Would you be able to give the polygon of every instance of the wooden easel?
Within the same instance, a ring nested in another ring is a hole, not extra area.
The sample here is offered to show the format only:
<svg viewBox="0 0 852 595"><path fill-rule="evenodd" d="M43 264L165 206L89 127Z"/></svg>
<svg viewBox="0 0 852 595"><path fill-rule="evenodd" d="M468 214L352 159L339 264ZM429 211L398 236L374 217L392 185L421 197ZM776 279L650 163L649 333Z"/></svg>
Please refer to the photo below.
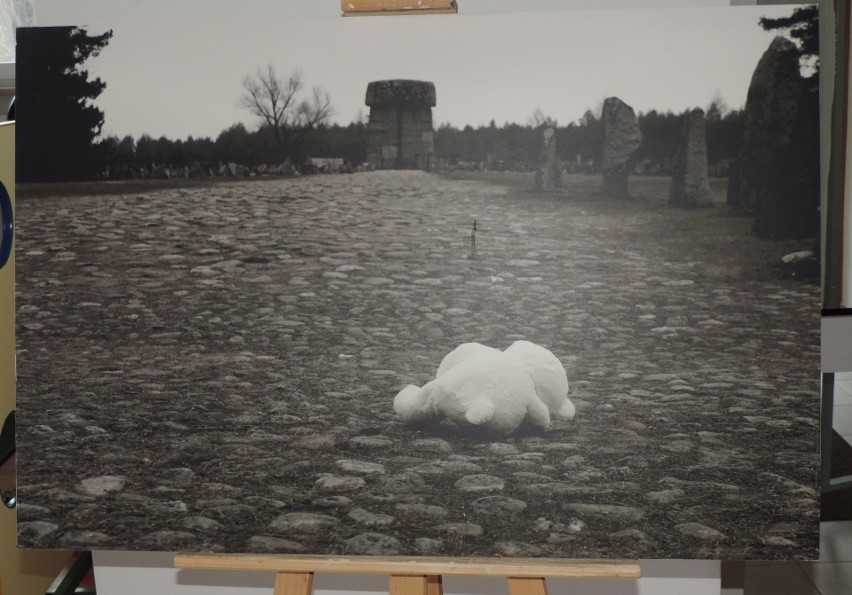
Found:
<svg viewBox="0 0 852 595"><path fill-rule="evenodd" d="M547 595L546 577L559 578L636 579L640 577L640 566L637 560L578 560L483 558L457 559L420 557L412 558L358 556L348 557L301 557L266 555L178 554L175 558L174 565L178 569L263 571L276 573L274 595L311 595L314 573L390 574L389 595L443 595L442 575L484 576L504 576L507 580L510 595ZM458 13L456 0L341 0L341 10L345 16L397 15L414 15Z"/></svg>
<svg viewBox="0 0 852 595"><path fill-rule="evenodd" d="M510 595L547 595L546 577L557 578L636 579L640 577L640 564L634 560L579 560L484 558L460 559L420 557L413 558L360 556L346 557L295 557L284 555L177 554L174 567L182 569L261 571L276 573L274 595L311 595L314 573L390 574L390 595L442 595L442 575L484 576L506 576Z"/></svg>

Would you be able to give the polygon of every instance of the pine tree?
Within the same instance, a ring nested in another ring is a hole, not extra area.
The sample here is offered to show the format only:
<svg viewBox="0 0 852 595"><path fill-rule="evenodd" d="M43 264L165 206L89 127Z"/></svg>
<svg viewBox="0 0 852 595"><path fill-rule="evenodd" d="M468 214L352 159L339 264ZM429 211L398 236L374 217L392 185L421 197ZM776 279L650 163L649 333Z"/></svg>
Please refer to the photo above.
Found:
<svg viewBox="0 0 852 595"><path fill-rule="evenodd" d="M83 68L87 60L98 55L112 37L112 31L97 35L89 35L86 30L74 27L52 27L48 28L21 28L17 33L16 145L17 179L22 182L51 182L93 179L102 168L96 156L94 141L99 134L104 121L104 113L92 103L107 85L99 78L90 80L88 71Z"/></svg>
<svg viewBox="0 0 852 595"><path fill-rule="evenodd" d="M759 22L763 29L769 31L785 31L790 38L796 43L800 54L800 61L815 71L807 77L814 86L818 84L818 77L819 35L818 17L819 13L818 5L795 8L790 16L773 19L765 17L761 18Z"/></svg>

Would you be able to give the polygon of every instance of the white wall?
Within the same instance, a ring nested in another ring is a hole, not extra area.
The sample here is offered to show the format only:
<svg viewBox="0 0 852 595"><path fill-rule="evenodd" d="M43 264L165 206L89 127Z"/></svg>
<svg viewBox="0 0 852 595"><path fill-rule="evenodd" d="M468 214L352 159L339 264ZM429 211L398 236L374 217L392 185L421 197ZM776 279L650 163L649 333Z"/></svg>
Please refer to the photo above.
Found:
<svg viewBox="0 0 852 595"><path fill-rule="evenodd" d="M831 316L822 318L821 325L821 346L822 356L821 368L823 372L847 372L852 371L852 329L852 317L844 316ZM852 277L852 271L847 265L847 270Z"/></svg>
<svg viewBox="0 0 852 595"><path fill-rule="evenodd" d="M183 0L176 2L168 0L78 0L34 0L36 24L40 26L65 25L111 25L144 22L176 22L193 21L246 20L257 18L306 17L324 17L337 18L341 13L339 0ZM711 6L721 6L760 3L752 0L601 0L491 0L458 0L460 13L480 13L567 9L588 9Z"/></svg>

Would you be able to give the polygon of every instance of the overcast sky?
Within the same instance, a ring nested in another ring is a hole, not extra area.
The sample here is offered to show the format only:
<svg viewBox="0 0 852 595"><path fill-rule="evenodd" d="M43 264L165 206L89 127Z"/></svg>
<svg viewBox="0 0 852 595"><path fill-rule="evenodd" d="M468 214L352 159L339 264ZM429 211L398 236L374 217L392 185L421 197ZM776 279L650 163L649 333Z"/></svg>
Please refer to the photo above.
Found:
<svg viewBox="0 0 852 595"><path fill-rule="evenodd" d="M118 135L146 133L156 137L214 136L237 121L253 129L259 122L239 105L242 78L271 62L282 76L299 69L308 88L317 84L330 93L336 122L345 124L370 110L363 104L367 83L374 80L401 78L428 80L436 84L435 126L447 122L457 126L512 122L526 123L537 108L563 125L580 118L587 109L597 109L605 98L615 94L640 111L705 107L714 96L721 96L731 109L743 106L752 70L774 36L758 27L759 16L790 15L792 7L745 6L735 7L540 12L501 14L466 14L424 17L298 18L255 21L158 23L116 26L109 45L86 65L92 75L101 77L108 86L96 102L106 113L105 133ZM89 29L95 34L105 28L100 26Z"/></svg>

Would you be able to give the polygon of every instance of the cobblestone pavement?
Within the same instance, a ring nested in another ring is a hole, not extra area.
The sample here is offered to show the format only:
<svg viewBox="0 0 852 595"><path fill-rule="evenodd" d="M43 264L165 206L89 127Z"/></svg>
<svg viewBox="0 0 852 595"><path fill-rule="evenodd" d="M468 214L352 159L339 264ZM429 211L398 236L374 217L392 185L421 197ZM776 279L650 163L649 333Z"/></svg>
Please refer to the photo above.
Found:
<svg viewBox="0 0 852 595"><path fill-rule="evenodd" d="M616 203L596 198L597 178L572 177L560 195L537 195L494 183L456 180L418 172L379 172L162 190L146 194L20 199L18 204L19 528L22 546L297 553L586 557L813 558L818 538L817 445L818 427L819 287L777 277L770 265L780 247L748 236L749 222L716 209L677 211L665 208L666 180L636 181L637 201ZM479 341L502 349L521 337L548 347L566 364L578 415L542 433L529 431L507 438L463 432L448 423L409 429L396 420L391 401L401 386L429 381L443 355L462 341ZM478 230L473 254L470 233L475 218Z"/></svg>

